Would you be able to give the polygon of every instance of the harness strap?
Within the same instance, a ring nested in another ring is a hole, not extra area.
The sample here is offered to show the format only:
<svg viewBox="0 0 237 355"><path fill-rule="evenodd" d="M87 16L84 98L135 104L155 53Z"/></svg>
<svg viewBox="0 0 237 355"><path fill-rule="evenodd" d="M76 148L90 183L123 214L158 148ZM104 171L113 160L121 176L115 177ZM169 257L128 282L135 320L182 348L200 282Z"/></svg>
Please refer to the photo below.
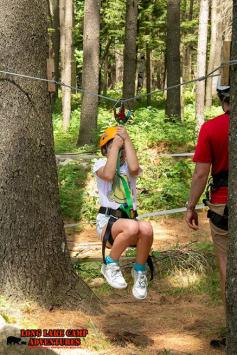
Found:
<svg viewBox="0 0 237 355"><path fill-rule="evenodd" d="M128 217L129 218L133 218L133 213L132 215L133 207L133 201L129 187L127 182L125 178L120 173L120 167L121 149L118 154L116 169L116 174L118 179L121 179L126 198L126 205L121 204L120 207L120 209L126 213Z"/></svg>
<svg viewBox="0 0 237 355"><path fill-rule="evenodd" d="M222 171L217 174L213 175L213 183L212 188L215 189L219 188L220 187L227 187L228 185L228 170L224 171Z"/></svg>
<svg viewBox="0 0 237 355"><path fill-rule="evenodd" d="M112 216L110 216L106 229L102 242L102 250L103 262L105 265L105 253L106 243L109 242L112 246L114 241L111 234L111 231L113 224L117 219L116 217Z"/></svg>
<svg viewBox="0 0 237 355"><path fill-rule="evenodd" d="M207 215L208 218L210 218L211 222L217 227L223 230L227 231L228 229L228 209L226 205L225 209L224 214L223 216L209 209ZM225 214L226 210L227 208L227 214Z"/></svg>
<svg viewBox="0 0 237 355"><path fill-rule="evenodd" d="M203 202L206 206L208 205L207 202L210 201L210 193L221 187L228 187L228 170L224 170L226 171L222 171L214 175L209 178L207 188L206 186L205 196L206 196Z"/></svg>
<svg viewBox="0 0 237 355"><path fill-rule="evenodd" d="M151 255L148 255L147 262L148 266L150 270L151 278L150 276L150 281L153 280L154 272L154 266L153 262L152 257Z"/></svg>

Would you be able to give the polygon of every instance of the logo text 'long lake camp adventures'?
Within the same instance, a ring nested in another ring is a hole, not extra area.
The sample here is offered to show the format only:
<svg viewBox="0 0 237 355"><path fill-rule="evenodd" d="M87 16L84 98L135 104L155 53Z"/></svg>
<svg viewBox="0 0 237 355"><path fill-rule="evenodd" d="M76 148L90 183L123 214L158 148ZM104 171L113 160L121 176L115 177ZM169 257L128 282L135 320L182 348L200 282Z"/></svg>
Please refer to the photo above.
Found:
<svg viewBox="0 0 237 355"><path fill-rule="evenodd" d="M9 338L7 342L8 345L15 344L19 345L20 344L25 344L32 348L47 347L77 347L81 345L81 338L85 338L88 333L88 329L20 329L20 338L14 338L19 340L19 342L13 341L11 343ZM20 342L21 338L29 338L27 342ZM12 338L14 337L7 337Z"/></svg>

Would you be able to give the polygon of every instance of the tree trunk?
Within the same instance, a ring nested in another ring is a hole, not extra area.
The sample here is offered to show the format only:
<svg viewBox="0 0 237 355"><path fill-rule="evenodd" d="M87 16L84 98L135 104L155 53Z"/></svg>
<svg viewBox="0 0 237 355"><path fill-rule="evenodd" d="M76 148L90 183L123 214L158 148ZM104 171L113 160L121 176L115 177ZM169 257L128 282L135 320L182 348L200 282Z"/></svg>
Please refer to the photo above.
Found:
<svg viewBox="0 0 237 355"><path fill-rule="evenodd" d="M55 80L59 82L60 72L59 67L60 47L60 33L59 12L59 0L50 0L49 3L50 7L50 11L51 23L53 29L52 38L54 54L55 72ZM56 85L55 97L59 96L58 95L58 86Z"/></svg>
<svg viewBox="0 0 237 355"><path fill-rule="evenodd" d="M74 0L72 0L72 38L71 55L71 86L76 87L77 85L77 69L75 53L75 48L73 34L73 30L75 27L75 15Z"/></svg>
<svg viewBox="0 0 237 355"><path fill-rule="evenodd" d="M192 79L192 49L190 45L191 44L187 44L186 48L184 48L183 63L183 82L188 81ZM188 18L189 21L192 21L193 17L193 12L194 0L190 0L190 4Z"/></svg>
<svg viewBox="0 0 237 355"><path fill-rule="evenodd" d="M99 87L99 45L100 23L100 0L85 0L84 17L83 47L83 63L82 86L84 90L97 94ZM77 144L81 146L85 144L90 144L94 143L95 132L97 125L98 97L84 94L82 99L82 103L79 136Z"/></svg>
<svg viewBox="0 0 237 355"><path fill-rule="evenodd" d="M197 77L201 77L206 75L206 58L207 44L208 26L209 0L201 0L200 3L199 26L198 44L197 61ZM197 130L199 131L200 127L204 122L204 113L205 91L205 80L201 81L198 81L196 85L196 110Z"/></svg>
<svg viewBox="0 0 237 355"><path fill-rule="evenodd" d="M209 73L216 67L220 66L221 62L221 37L222 35L220 29L220 23L222 19L221 17L220 10L220 5L219 0L212 0L211 15L211 32L210 49L210 53L208 65L208 73ZM208 78L206 84L206 108L210 108L212 104L212 89L213 81L217 82L217 80L212 80L215 78ZM217 74L218 72L214 73Z"/></svg>
<svg viewBox="0 0 237 355"><path fill-rule="evenodd" d="M167 17L167 45L166 49L167 67L167 86L169 87L175 85L180 84L180 79L181 75L180 68L180 0L168 0ZM167 91L166 114L169 118L174 119L181 118L180 88L180 87Z"/></svg>
<svg viewBox="0 0 237 355"><path fill-rule="evenodd" d="M94 297L87 285L74 274L66 245L66 241L60 207L56 165L53 143L53 133L49 107L49 99L46 83L13 76L5 76L1 74L0 79L0 225L0 289L1 295L23 302L32 301L49 308L60 306L80 307L87 310L91 305L91 296ZM47 0L1 0L0 20L2 25L0 40L0 61L18 73L26 73L33 76L46 78L47 36ZM9 7L11 11L9 17Z"/></svg>
<svg viewBox="0 0 237 355"><path fill-rule="evenodd" d="M190 45L188 45L184 48L183 65L183 81L185 82L191 80L191 69L192 63L191 58L192 60L191 54L191 50Z"/></svg>
<svg viewBox="0 0 237 355"><path fill-rule="evenodd" d="M60 63L61 77L61 81L64 82L64 77L65 59L65 1L67 0L59 0L59 10L60 28Z"/></svg>
<svg viewBox="0 0 237 355"><path fill-rule="evenodd" d="M115 61L116 71L116 80L115 78L116 83L118 83L122 82L123 78L123 56L122 51L117 50L115 53Z"/></svg>
<svg viewBox="0 0 237 355"><path fill-rule="evenodd" d="M104 72L103 79L102 89L103 91L103 95L107 95L108 84L108 80L109 62L109 55L110 47L112 43L112 38L110 38L107 42L106 46L105 47L103 55L101 59L100 68L100 72L102 71L102 67L104 69L103 72Z"/></svg>
<svg viewBox="0 0 237 355"><path fill-rule="evenodd" d="M125 36L124 59L123 85L123 98L129 98L135 96L135 90L136 68L136 43L137 27L138 5L137 0L127 0L126 5L126 15ZM131 106L133 106L135 102L131 102Z"/></svg>
<svg viewBox="0 0 237 355"><path fill-rule="evenodd" d="M151 93L151 51L148 44L146 46L146 90L147 94ZM148 95L147 98L147 105L150 106L151 104L151 95Z"/></svg>
<svg viewBox="0 0 237 355"><path fill-rule="evenodd" d="M108 81L108 52L104 60L104 69L103 84L103 95L105 96L107 95Z"/></svg>
<svg viewBox="0 0 237 355"><path fill-rule="evenodd" d="M143 87L144 81L145 69L146 71L145 55L143 54L141 54L139 60L137 64L137 94L140 94Z"/></svg>
<svg viewBox="0 0 237 355"><path fill-rule="evenodd" d="M64 31L65 33L65 41L64 64L64 72L63 83L71 87L72 69L71 61L72 57L72 18L73 20L72 11L73 7L72 6L72 0L66 0L65 5ZM71 109L71 88L69 87L62 86L62 102L63 124L63 130L66 131L69 127L70 123Z"/></svg>
<svg viewBox="0 0 237 355"><path fill-rule="evenodd" d="M236 94L237 88L237 67L235 65L230 67L231 93L231 108L230 131L229 149L230 153L229 162L229 196L228 200L229 208L229 243L228 254L227 277L226 291L227 301L227 324L228 328L227 339L227 355L235 355L237 347L237 178L236 180L237 172L237 143L236 139L237 125L237 98ZM233 21L232 48L231 59L237 59L237 0L233 0Z"/></svg>
<svg viewBox="0 0 237 355"><path fill-rule="evenodd" d="M189 14L188 18L190 22L193 18L193 14L194 0L190 0Z"/></svg>

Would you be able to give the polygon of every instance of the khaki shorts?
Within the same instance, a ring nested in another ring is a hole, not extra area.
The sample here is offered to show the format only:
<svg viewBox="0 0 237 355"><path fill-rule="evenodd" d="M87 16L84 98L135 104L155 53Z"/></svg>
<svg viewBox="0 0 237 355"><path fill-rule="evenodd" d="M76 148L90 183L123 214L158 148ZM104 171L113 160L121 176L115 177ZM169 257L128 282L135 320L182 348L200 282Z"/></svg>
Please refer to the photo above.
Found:
<svg viewBox="0 0 237 355"><path fill-rule="evenodd" d="M217 227L209 220L210 223L211 233L214 245L215 250L217 254L222 254L227 255L228 245L228 231L223 230ZM212 204L208 201L208 207L213 211L221 215L225 214L224 213L225 204Z"/></svg>

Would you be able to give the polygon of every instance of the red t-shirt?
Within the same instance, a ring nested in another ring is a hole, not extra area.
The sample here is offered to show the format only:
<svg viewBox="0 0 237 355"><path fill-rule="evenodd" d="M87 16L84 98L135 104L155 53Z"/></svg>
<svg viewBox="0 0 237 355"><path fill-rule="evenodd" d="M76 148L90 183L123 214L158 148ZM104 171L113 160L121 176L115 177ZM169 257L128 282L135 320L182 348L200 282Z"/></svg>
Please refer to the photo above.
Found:
<svg viewBox="0 0 237 355"><path fill-rule="evenodd" d="M214 175L221 171L228 170L228 145L229 123L229 114L223 114L209 121L205 122L202 126L199 134L198 141L195 152L194 156L193 161L197 163L212 163L212 169L211 174ZM228 194L228 187L219 187L216 191L212 192L211 199L211 203L220 204L227 202Z"/></svg>

